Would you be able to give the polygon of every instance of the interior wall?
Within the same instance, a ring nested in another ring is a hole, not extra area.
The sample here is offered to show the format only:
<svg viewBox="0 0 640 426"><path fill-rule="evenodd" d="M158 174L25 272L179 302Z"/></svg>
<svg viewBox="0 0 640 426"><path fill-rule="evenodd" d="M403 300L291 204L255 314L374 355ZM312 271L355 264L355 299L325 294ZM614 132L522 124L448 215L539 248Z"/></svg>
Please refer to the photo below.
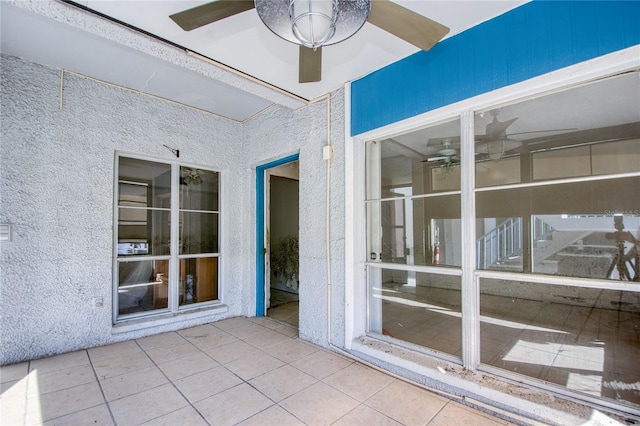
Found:
<svg viewBox="0 0 640 426"><path fill-rule="evenodd" d="M301 109L294 111L274 106L245 124L243 150L245 161L251 165L251 179L255 180L255 167L299 152L299 230L300 282L305 284L300 286L299 319L299 333L301 338L327 347L328 286L329 280L326 258L326 201L327 163L323 158L323 147L327 142L327 102L323 99ZM331 277L331 342L341 346L344 342L344 231L344 128L344 91L340 90L331 95L331 139L335 150L331 166L330 207ZM255 221L255 210L256 194L245 192L243 196L251 222ZM255 292L255 265L252 265L249 275ZM255 251L255 236L252 235L251 245Z"/></svg>
<svg viewBox="0 0 640 426"><path fill-rule="evenodd" d="M0 365L95 346L198 324L227 316L246 315L254 311L254 301L246 297L251 279L244 271L253 257L246 245L232 237L247 233L248 223L236 219L236 212L246 209L244 198L236 195L247 192L248 179L242 168L242 126L235 122L161 100L66 73L64 77L62 108L60 102L60 70L3 55L1 59L1 102L0 119L2 134L0 184L1 200L0 223L11 223L12 240L1 243L0 329L2 345ZM163 144L180 150L179 161L222 171L222 255L221 298L228 308L226 313L127 332L112 330L114 155L116 151L141 155L160 160L173 161L177 159ZM94 298L102 298L102 306L96 306Z"/></svg>

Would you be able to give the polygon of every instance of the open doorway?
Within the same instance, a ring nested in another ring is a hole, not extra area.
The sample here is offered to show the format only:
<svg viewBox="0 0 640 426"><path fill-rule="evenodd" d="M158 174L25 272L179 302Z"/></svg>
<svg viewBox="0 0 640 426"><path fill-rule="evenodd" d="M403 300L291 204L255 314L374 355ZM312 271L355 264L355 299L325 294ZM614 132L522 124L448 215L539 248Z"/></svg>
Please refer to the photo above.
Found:
<svg viewBox="0 0 640 426"><path fill-rule="evenodd" d="M266 202L265 217L265 240L267 249L265 254L265 297L267 316L297 327L298 323L299 295L299 254L298 245L299 223L299 184L298 161L294 161L265 170L265 198Z"/></svg>

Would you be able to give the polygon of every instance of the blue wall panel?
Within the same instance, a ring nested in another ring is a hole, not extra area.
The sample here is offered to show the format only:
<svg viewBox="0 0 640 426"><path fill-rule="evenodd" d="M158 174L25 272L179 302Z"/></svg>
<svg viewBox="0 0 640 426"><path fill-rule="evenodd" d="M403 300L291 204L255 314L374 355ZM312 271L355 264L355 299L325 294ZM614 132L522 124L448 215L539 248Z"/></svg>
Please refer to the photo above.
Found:
<svg viewBox="0 0 640 426"><path fill-rule="evenodd" d="M353 82L351 90L351 134L355 135L483 93L635 45L640 44L640 1L533 1L439 43L428 52L419 52Z"/></svg>

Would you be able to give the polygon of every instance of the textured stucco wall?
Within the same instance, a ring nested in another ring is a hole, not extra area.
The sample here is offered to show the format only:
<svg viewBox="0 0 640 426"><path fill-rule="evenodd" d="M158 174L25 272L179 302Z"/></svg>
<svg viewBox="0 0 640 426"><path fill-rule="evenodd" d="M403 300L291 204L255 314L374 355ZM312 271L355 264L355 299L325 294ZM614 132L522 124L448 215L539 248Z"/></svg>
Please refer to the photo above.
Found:
<svg viewBox="0 0 640 426"><path fill-rule="evenodd" d="M255 167L299 152L299 173L300 177L299 200L300 289L299 330L301 338L327 347L327 313L328 287L326 253L326 196L327 162L323 160L322 148L327 142L327 100L320 100L304 108L294 111L279 107L272 107L246 124L243 151L246 161L250 167L247 171L247 177L255 183ZM332 331L331 342L343 347L344 337L344 198L344 92L340 90L331 95L331 140L334 146L334 156L331 165L331 196L330 207L332 299L331 313ZM245 213L248 217L242 220L253 225L255 219L256 190L244 194L246 205L250 206ZM255 251L255 235L250 235L247 244ZM255 265L252 265L250 273L255 294Z"/></svg>
<svg viewBox="0 0 640 426"><path fill-rule="evenodd" d="M236 271L244 270L243 248L228 239L245 231L245 224L232 220L233 213L243 209L242 199L232 195L244 191L237 166L241 159L242 125L204 113L123 89L110 86L65 73L63 106L60 110L60 71L7 56L1 56L1 196L0 223L11 223L13 235L11 242L1 244L1 288L0 292L2 353L0 360L2 364L93 346L199 323L216 318L202 319L127 333L111 334L114 156L116 151L140 154L153 158L171 160L176 159L162 144L180 149L180 161L214 168L223 172L223 227L227 241L224 245L223 300L230 308L223 316L245 315L251 302L241 297L247 279ZM93 307L93 297L103 297L104 308Z"/></svg>

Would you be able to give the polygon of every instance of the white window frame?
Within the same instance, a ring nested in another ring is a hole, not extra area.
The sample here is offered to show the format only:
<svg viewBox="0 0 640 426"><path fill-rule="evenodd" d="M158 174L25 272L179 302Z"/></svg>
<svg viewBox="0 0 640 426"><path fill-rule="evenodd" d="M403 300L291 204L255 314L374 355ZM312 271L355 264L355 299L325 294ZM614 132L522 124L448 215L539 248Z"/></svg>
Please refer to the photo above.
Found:
<svg viewBox="0 0 640 426"><path fill-rule="evenodd" d="M355 339L366 334L367 326L367 271L365 208L366 187L365 172L365 146L367 141L382 140L458 117L461 119L461 140L466 149L461 149L462 161L461 175L463 239L462 288L463 336L463 367L476 371L480 366L479 343L480 339L479 298L478 284L481 277L515 278L526 282L586 287L606 285L607 288L640 291L640 287L628 283L620 284L605 280L593 280L586 285L584 280L575 278L543 276L532 274L509 274L475 270L475 178L473 169L474 111L485 110L543 95L635 69L640 66L640 45L629 48L489 92L395 123L346 139L345 166L346 201L345 260L345 349L351 349ZM346 135L350 134L351 99L350 84L345 85L345 117ZM600 404L617 407L617 403L592 398ZM387 268L403 268L396 265L377 265ZM432 272L429 267L423 267L425 272ZM437 273L446 273L444 269L438 269Z"/></svg>
<svg viewBox="0 0 640 426"><path fill-rule="evenodd" d="M172 317L176 314L213 307L218 307L222 305L222 258L224 225L221 206L224 198L223 191L223 172L213 168L200 165L145 156L133 153L116 151L114 156L113 243L113 262L112 269L113 273L112 290L112 323L116 325L146 318L154 319L168 315ZM119 158L127 158L152 162L169 165L171 169L171 198L170 220L172 224L170 229L171 246L169 255L156 255L144 257L144 261L163 260L169 260L168 295L168 307L134 314L119 315L118 296L118 226L119 208L118 204L119 186ZM179 254L179 226L172 225L179 224L180 212L192 210L180 208L180 167L194 168L218 173L218 210L214 212L218 217L218 251L215 253ZM218 299L204 302L179 306L179 263L181 259L189 259L192 258L217 258L217 284Z"/></svg>

